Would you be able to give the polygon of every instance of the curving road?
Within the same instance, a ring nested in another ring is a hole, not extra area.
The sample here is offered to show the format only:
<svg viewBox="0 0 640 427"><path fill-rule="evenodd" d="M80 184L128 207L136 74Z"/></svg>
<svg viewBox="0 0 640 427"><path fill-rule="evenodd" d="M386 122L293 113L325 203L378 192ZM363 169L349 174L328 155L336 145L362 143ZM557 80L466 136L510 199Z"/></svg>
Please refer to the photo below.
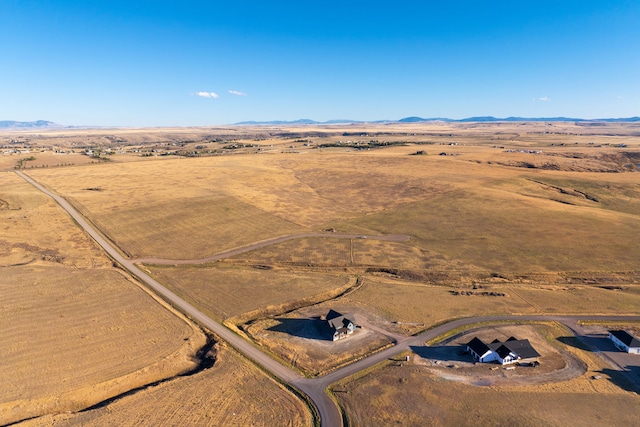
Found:
<svg viewBox="0 0 640 427"><path fill-rule="evenodd" d="M286 241L303 238L315 237L353 239L357 238L375 240L400 242L410 240L410 236L404 235L373 235L351 234L325 233L300 233L298 234L286 235L258 242L216 254L206 258L191 260L173 260L157 258L143 258L130 260L133 262L140 263L165 264L173 265L184 264L201 264L227 258L257 249Z"/></svg>
<svg viewBox="0 0 640 427"><path fill-rule="evenodd" d="M18 175L55 200L109 255L113 259L175 307L216 334L246 356L260 365L266 370L307 395L316 407L322 427L339 427L343 425L341 411L325 391L332 384L405 351L411 346L422 345L427 341L456 328L480 322L520 320L535 321L556 321L565 325L575 332L578 330L577 320L640 321L640 316L558 316L536 315L512 316L489 316L458 319L435 327L418 335L400 340L393 346L318 378L305 378L276 361L252 344L222 325L214 321L177 295L163 286L135 265L133 261L125 258L105 239L63 198L51 192L21 171L15 171ZM260 247L298 237L285 236L264 241L256 244L226 252L227 255L245 252L247 247ZM370 236L371 238L388 239L401 239L408 240L408 236ZM320 233L294 235L303 237L328 236ZM335 235L330 237L355 238L361 235ZM169 263L175 264L176 260Z"/></svg>

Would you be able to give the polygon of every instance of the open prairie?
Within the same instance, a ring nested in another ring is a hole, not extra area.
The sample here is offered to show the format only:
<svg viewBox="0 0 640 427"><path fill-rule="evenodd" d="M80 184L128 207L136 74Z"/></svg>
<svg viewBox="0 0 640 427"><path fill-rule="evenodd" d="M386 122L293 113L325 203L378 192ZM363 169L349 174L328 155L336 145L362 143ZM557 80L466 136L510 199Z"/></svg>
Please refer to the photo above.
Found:
<svg viewBox="0 0 640 427"><path fill-rule="evenodd" d="M206 425L312 425L311 415L304 403L257 368L233 352L219 346L214 366L201 372L197 353L205 344L205 336L199 328L153 297L120 270L112 267L112 263L54 202L13 173L2 172L0 176L0 215L2 219L0 231L0 334L3 344L0 350L0 425L27 420L23 424L46 425L59 424L68 425L147 424L153 415L158 422L172 420L177 424ZM109 403L109 399L139 389L136 393ZM175 376L193 370L199 371L190 377ZM89 411L82 411L96 404L103 405ZM118 406L118 416L112 411Z"/></svg>
<svg viewBox="0 0 640 427"><path fill-rule="evenodd" d="M217 266L148 266L159 278L219 320L266 308L287 308L293 300L341 288L345 281L329 282L325 273L370 277L367 285L349 297L389 320L413 323L408 332L451 317L487 313L638 313L636 285L640 276L640 191L635 164L640 164L640 129L632 124L593 126L568 123L501 123L495 124L429 124L305 127L256 127L190 130L190 143L182 133L150 131L146 145L140 131L104 138L94 149L136 148L137 152L110 155L111 162L64 168L32 168L28 173L72 202L131 258L196 260L278 236L311 231L363 234L402 234L412 236L408 243L359 239L301 238L264 247L225 259ZM175 146L198 157L164 154ZM567 289L566 285L624 286L618 290L584 286ZM260 296L247 299L237 295L255 291L260 283ZM135 145L107 143L134 137ZM281 269L298 278L292 286ZM453 295L451 287L474 295ZM503 296L481 296L492 292Z"/></svg>
<svg viewBox="0 0 640 427"><path fill-rule="evenodd" d="M0 167L18 167L78 208L120 251L203 312L253 340L284 361L311 374L320 373L450 318L495 314L640 314L640 213L640 126L631 124L588 125L569 123L430 124L281 126L148 130L60 131L26 136L33 148L20 163L3 157ZM165 310L110 264L110 260L47 199L12 173L1 174L0 213L6 222L0 233L0 265L11 277L2 290L25 298L45 304L55 297L67 303L67 294L103 286L117 306L117 292L137 292L154 303L121 311L107 304L94 310L146 317L146 310ZM488 392L463 384L453 384L411 365L399 382L394 366L385 367L357 391L338 396L355 426L395 422L408 425L424 419L447 425L469 422L473 417L460 418L466 409L486 420L497 410L500 424L514 419L516 413L502 407L537 397L569 407L580 396L586 396L585 413L598 417L591 407L605 398L596 395L607 381L594 385L586 377L559 388L500 390L501 399L487 399ZM364 326L338 346L318 336L321 315L333 308L360 315ZM165 342L184 352L184 334L152 326L155 318L133 332L122 326L124 344L114 351L126 351L128 342ZM52 148L83 151L83 164L48 167L43 163ZM404 391L435 401L435 406L400 417ZM386 418L382 397L372 414L362 415L362 404L371 394L388 398L394 408ZM609 385L605 392L614 405L638 404L637 397ZM527 410L534 425L550 422L539 403ZM323 232L268 245L258 244L277 237ZM183 320L166 313L178 325L203 340L202 335ZM245 250L212 263L202 261L232 249ZM101 409L81 419L99 424L107 411ZM213 412L201 411L193 416L206 425ZM410 240L379 240L382 235L408 235ZM308 415L291 415L293 425L306 424ZM92 330L89 324L74 337L86 336ZM569 416L560 409L555 424ZM453 399L457 392L470 396L465 400ZM217 413L212 419L234 424ZM6 312L5 323L19 314ZM74 322L71 314L64 314L64 321ZM77 317L78 306L68 307ZM88 376L87 384L100 382Z"/></svg>
<svg viewBox="0 0 640 427"><path fill-rule="evenodd" d="M640 288L636 286L626 286L617 291L586 285L563 286L559 285L540 285L500 283L461 288L418 284L404 280L381 277L368 277L363 286L343 298L343 303L366 308L371 312L382 316L407 333L414 333L430 325L460 317L502 314L638 314L640 309Z"/></svg>
<svg viewBox="0 0 640 427"><path fill-rule="evenodd" d="M0 230L0 334L3 344L0 350L0 378L3 385L0 389L0 423L5 424L46 414L80 410L129 390L195 368L193 356L204 343L204 333L152 297L119 270L111 267L111 263L56 204L14 174L2 172L0 191L2 226Z"/></svg>
<svg viewBox="0 0 640 427"><path fill-rule="evenodd" d="M230 349L217 345L216 361L213 367L189 376L175 378L123 397L105 406L74 414L51 415L22 423L26 426L72 425L95 426L113 425L126 426L173 425L204 426L283 426L292 427L313 426L313 421L310 412L300 399L251 363Z"/></svg>
<svg viewBox="0 0 640 427"><path fill-rule="evenodd" d="M296 272L277 270L263 270L259 268L199 265L178 267L168 266L147 266L148 270L171 289L197 306L214 319L221 322L227 321L231 324L242 323L265 315L286 312L307 300L307 304L332 298L335 290L344 290L353 284L346 275L305 272Z"/></svg>
<svg viewBox="0 0 640 427"><path fill-rule="evenodd" d="M625 271L637 269L638 247L634 243L639 227L640 188L635 173L637 137L623 135L630 130L621 125L621 136L594 134L577 126L554 129L540 125L524 133L487 127L482 128L447 126L437 134L433 129L418 136L408 135L415 125L397 133L381 134L391 141L406 141L383 149L356 150L357 146L314 148L334 144L336 136L324 138L294 154L281 149L277 152L191 158L175 158L161 161L113 162L66 168L29 170L30 174L72 201L132 258L144 256L181 259L193 259L279 235L330 228L346 232L405 234L413 236L413 246L498 274L568 271ZM382 138L372 130L363 130L357 140ZM410 155L422 150L427 155Z"/></svg>
<svg viewBox="0 0 640 427"><path fill-rule="evenodd" d="M0 174L0 216L2 220L0 228L0 267L6 267L31 264L64 266L74 268L104 267L110 265L109 260L103 256L97 246L83 234L54 202L15 174L4 172Z"/></svg>
<svg viewBox="0 0 640 427"><path fill-rule="evenodd" d="M2 339L0 374L3 386L0 392L0 424L9 423L46 414L80 410L127 391L177 374L195 368L196 364L193 357L198 349L204 345L204 336L199 330L185 320L178 317L117 271L104 269L85 270L51 266L23 266L4 268L0 289L2 308L0 315L0 335Z"/></svg>

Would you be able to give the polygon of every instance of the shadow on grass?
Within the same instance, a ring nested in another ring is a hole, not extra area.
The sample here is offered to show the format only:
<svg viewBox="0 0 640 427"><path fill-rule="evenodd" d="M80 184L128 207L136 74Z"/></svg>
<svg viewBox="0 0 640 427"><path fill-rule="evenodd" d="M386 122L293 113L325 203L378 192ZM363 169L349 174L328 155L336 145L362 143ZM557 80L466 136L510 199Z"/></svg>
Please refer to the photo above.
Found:
<svg viewBox="0 0 640 427"><path fill-rule="evenodd" d="M580 349L581 350L590 352L592 350L586 346L584 342L579 339L575 336L563 336L557 338L558 341L568 346Z"/></svg>
<svg viewBox="0 0 640 427"><path fill-rule="evenodd" d="M567 345L587 351L593 351L594 348L600 351L616 352L619 351L615 346L609 336L605 334L591 335L572 337L559 337L557 340Z"/></svg>
<svg viewBox="0 0 640 427"><path fill-rule="evenodd" d="M640 366L627 366L624 371L605 368L598 372L609 377L611 382L624 390L638 394L640 394Z"/></svg>
<svg viewBox="0 0 640 427"><path fill-rule="evenodd" d="M318 316L314 318L275 318L279 323L267 329L269 331L279 332L303 338L326 341L332 341L333 335L333 330L331 329L326 321L320 319Z"/></svg>
<svg viewBox="0 0 640 427"><path fill-rule="evenodd" d="M589 335L587 336L569 336L557 337L558 341L566 345L585 351L592 352L594 348L598 351L609 352L619 352L611 340L607 335ZM606 368L596 372L609 377L611 382L624 390L640 394L640 366L628 365L623 370L619 370Z"/></svg>
<svg viewBox="0 0 640 427"><path fill-rule="evenodd" d="M423 358L441 361L454 362L473 362L473 359L470 353L464 351L464 346L410 346L410 350L417 355Z"/></svg>

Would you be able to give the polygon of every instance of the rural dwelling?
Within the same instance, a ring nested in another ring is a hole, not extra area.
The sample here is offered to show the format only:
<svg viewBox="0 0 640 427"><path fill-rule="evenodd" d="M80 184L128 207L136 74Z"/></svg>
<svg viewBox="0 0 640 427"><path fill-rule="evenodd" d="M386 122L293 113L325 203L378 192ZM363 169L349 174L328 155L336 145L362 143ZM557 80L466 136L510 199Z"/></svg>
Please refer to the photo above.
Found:
<svg viewBox="0 0 640 427"><path fill-rule="evenodd" d="M609 330L609 336L612 341L616 347L625 352L635 354L640 354L640 339L623 330Z"/></svg>
<svg viewBox="0 0 640 427"><path fill-rule="evenodd" d="M521 340L511 337L507 341L503 342L496 339L492 343L486 344L475 336L470 342L466 344L466 348L470 352L474 359L482 363L494 362L495 361L503 365L515 363L524 364L532 364L537 363L537 360L540 355L531 345L527 339Z"/></svg>
<svg viewBox="0 0 640 427"><path fill-rule="evenodd" d="M331 309L326 316L326 320L330 327L333 332L333 341L336 341L340 339L345 338L349 335L352 334L355 329L356 325L355 321L352 315L343 315Z"/></svg>

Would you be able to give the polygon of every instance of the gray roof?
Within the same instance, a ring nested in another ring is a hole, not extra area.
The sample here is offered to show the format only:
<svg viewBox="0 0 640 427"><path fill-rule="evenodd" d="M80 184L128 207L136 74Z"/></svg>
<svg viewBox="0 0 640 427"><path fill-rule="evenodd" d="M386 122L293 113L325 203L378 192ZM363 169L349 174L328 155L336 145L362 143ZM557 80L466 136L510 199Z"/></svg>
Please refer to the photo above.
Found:
<svg viewBox="0 0 640 427"><path fill-rule="evenodd" d="M468 348L479 356L483 356L486 352L490 350L490 348L482 341L479 338L475 337L468 343L467 344Z"/></svg>
<svg viewBox="0 0 640 427"><path fill-rule="evenodd" d="M345 327L350 323L353 323L355 326L355 322L352 315L343 315L335 310L330 310L328 314L326 315L326 319L330 326L334 329L338 330Z"/></svg>
<svg viewBox="0 0 640 427"><path fill-rule="evenodd" d="M500 358L504 359L507 356L512 352L511 349L510 349L503 344L504 345L500 345L495 351L500 357Z"/></svg>
<svg viewBox="0 0 640 427"><path fill-rule="evenodd" d="M614 336L619 340L629 347L640 347L640 340L634 336L623 330L610 330L609 333Z"/></svg>
<svg viewBox="0 0 640 427"><path fill-rule="evenodd" d="M497 340L489 344L486 344L475 336L467 345L470 349L480 356L484 355L489 350L496 352L503 359L511 352L517 354L520 358L524 359L540 357L540 354L535 350L527 339L519 340L512 337L510 339L503 343Z"/></svg>
<svg viewBox="0 0 640 427"><path fill-rule="evenodd" d="M540 357L540 354L535 350L527 339L519 340L509 340L504 343L504 347L505 346L514 353L518 355L520 358L525 359L536 357Z"/></svg>

